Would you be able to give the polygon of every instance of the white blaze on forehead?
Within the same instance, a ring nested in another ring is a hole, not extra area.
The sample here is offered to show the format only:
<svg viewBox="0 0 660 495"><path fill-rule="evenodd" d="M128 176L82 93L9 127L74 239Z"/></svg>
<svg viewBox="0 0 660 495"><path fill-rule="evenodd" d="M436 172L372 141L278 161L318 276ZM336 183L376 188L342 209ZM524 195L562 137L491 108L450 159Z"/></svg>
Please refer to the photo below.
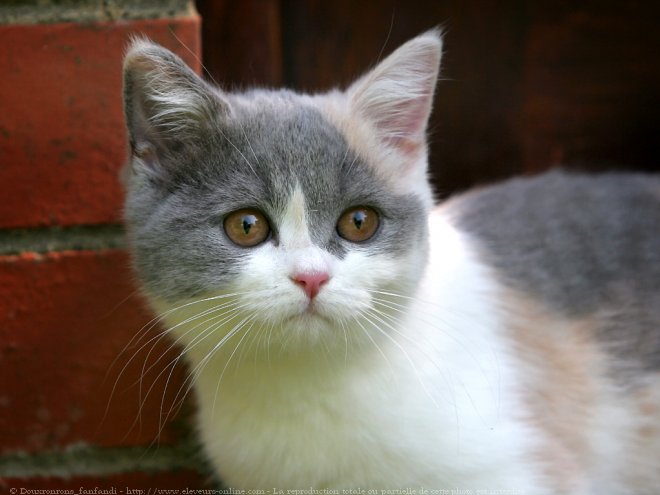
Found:
<svg viewBox="0 0 660 495"><path fill-rule="evenodd" d="M306 206L305 196L299 184L297 184L292 194L289 198L280 226L279 236L284 258L282 260L283 266L285 266L290 276L300 273L332 272L333 261L331 255L321 248L313 244L310 236Z"/></svg>
<svg viewBox="0 0 660 495"><path fill-rule="evenodd" d="M307 247L311 245L311 240L307 223L307 217L305 203L305 196L298 183L290 197L280 225L280 230L279 235L282 246L288 249L297 249Z"/></svg>

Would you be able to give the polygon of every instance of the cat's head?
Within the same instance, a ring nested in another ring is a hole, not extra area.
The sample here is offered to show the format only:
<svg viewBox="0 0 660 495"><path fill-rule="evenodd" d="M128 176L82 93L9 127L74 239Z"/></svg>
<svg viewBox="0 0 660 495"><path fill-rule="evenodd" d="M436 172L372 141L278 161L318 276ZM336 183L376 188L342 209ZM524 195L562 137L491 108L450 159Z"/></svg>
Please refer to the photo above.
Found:
<svg viewBox="0 0 660 495"><path fill-rule="evenodd" d="M124 61L125 111L132 153L127 170L127 197L125 213L137 272L152 302L167 318L185 343L213 335L268 334L268 341L297 348L300 343L345 341L345 333L367 325L387 303L403 307L419 281L427 255L427 218L433 196L427 180L426 130L441 54L441 40L434 30L407 42L346 90L313 96L266 90L227 94L203 81L172 53L145 40L134 41Z"/></svg>

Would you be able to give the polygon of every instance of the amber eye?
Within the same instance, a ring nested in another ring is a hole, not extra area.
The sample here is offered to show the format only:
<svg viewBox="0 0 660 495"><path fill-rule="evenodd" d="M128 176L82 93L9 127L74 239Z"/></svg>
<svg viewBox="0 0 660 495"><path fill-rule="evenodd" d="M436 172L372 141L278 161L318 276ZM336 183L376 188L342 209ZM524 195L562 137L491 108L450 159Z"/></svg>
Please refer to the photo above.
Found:
<svg viewBox="0 0 660 495"><path fill-rule="evenodd" d="M367 240L373 236L378 228L379 222L378 214L371 208L363 206L358 206L346 210L341 216L337 224L337 231L341 237L352 242L362 242Z"/></svg>
<svg viewBox="0 0 660 495"><path fill-rule="evenodd" d="M267 239L270 232L270 228L268 222L263 214L255 209L243 209L231 213L227 215L224 221L224 229L229 238L236 244L243 247L250 247L255 246Z"/></svg>

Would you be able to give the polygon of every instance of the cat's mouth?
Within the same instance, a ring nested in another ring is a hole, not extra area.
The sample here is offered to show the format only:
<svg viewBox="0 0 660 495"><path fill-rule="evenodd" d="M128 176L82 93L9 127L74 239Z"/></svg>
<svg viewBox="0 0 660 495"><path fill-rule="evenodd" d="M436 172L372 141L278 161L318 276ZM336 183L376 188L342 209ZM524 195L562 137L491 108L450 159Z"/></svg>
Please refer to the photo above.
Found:
<svg viewBox="0 0 660 495"><path fill-rule="evenodd" d="M309 301L304 309L302 309L298 316L306 318L311 317L324 317L320 313L318 306L314 301Z"/></svg>
<svg viewBox="0 0 660 495"><path fill-rule="evenodd" d="M300 311L288 317L289 318L286 319L301 322L321 319L330 322L330 318L321 310L318 303L313 299L308 301L304 307L302 307Z"/></svg>

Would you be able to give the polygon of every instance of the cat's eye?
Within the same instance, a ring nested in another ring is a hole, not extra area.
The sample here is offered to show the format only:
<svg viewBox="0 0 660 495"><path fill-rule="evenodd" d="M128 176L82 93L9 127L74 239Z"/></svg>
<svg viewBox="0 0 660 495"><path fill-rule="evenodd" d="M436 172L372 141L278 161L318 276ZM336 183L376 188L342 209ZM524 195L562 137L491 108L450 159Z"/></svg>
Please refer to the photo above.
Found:
<svg viewBox="0 0 660 495"><path fill-rule="evenodd" d="M346 210L341 216L337 224L337 231L340 236L349 241L357 243L365 241L371 238L377 231L379 224L379 217L374 209L364 206L358 206Z"/></svg>
<svg viewBox="0 0 660 495"><path fill-rule="evenodd" d="M270 227L266 218L261 212L255 209L249 208L233 212L226 216L224 222L224 229L228 237L236 244L242 247L250 247L258 245L268 238L270 231Z"/></svg>

